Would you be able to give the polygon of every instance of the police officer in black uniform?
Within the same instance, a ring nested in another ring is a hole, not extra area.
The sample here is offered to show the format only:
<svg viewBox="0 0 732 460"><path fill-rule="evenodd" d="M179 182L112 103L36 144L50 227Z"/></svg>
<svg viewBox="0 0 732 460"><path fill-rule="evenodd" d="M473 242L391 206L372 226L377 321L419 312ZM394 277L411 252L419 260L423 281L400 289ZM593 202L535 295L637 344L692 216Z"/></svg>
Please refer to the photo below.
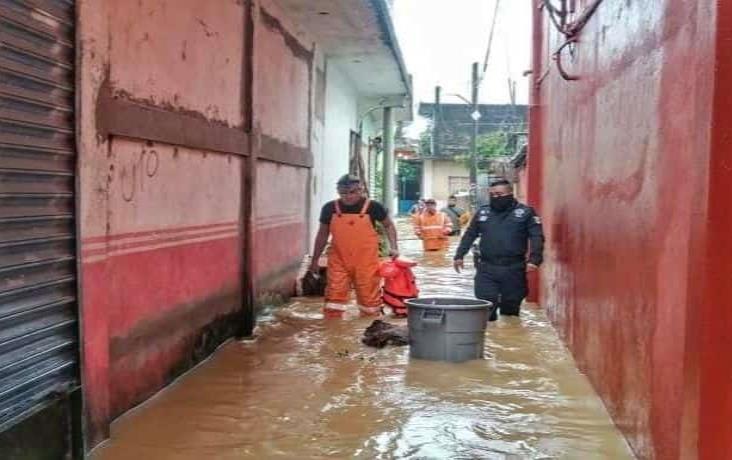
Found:
<svg viewBox="0 0 732 460"><path fill-rule="evenodd" d="M459 273L464 267L463 259L476 239L480 236L479 253L475 283L475 296L480 299L490 301L495 305L489 321L495 321L499 310L501 315L518 316L521 303L528 293L526 272L537 270L543 259L544 237L540 219L532 208L520 203L514 198L511 185L507 180L501 179L490 183L490 204L479 208L463 237L454 257L454 268Z"/></svg>

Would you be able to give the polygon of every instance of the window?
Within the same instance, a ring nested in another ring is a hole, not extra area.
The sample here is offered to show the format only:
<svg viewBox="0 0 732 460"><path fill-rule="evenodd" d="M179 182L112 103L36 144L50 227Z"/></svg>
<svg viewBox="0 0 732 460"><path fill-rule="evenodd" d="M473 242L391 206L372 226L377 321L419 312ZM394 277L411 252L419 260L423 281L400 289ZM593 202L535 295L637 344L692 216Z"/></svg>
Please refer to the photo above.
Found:
<svg viewBox="0 0 732 460"><path fill-rule="evenodd" d="M468 192L470 188L470 182L469 177L457 176L448 176L448 186L449 194L455 194L461 192Z"/></svg>

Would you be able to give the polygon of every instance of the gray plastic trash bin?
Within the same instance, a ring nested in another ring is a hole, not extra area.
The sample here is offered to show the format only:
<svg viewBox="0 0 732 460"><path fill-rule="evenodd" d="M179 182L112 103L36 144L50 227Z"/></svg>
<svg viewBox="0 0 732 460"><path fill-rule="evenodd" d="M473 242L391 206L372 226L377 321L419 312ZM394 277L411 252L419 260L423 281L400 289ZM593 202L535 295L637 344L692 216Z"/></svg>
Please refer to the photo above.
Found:
<svg viewBox="0 0 732 460"><path fill-rule="evenodd" d="M476 299L456 298L419 298L405 301L408 307L408 323L410 347L410 356L419 359L459 362L483 358L485 328L492 306L491 302Z"/></svg>

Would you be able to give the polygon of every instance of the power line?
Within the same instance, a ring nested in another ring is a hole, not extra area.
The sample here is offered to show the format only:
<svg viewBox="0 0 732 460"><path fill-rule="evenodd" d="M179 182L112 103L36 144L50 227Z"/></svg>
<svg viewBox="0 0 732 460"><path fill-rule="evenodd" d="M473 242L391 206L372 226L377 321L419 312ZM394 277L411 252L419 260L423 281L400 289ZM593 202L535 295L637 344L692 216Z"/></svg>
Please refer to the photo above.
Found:
<svg viewBox="0 0 732 460"><path fill-rule="evenodd" d="M486 74L488 64L490 56L495 28L497 20L500 4L500 0L496 0L495 8L490 31L489 38L485 55L481 74L477 84L479 87L482 82Z"/></svg>

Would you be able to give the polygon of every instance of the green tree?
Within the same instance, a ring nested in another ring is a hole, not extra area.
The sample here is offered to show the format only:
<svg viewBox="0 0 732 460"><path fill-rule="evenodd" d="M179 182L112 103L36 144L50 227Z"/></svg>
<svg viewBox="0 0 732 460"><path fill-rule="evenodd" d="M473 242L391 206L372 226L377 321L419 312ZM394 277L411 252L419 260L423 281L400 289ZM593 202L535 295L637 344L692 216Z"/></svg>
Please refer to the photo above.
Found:
<svg viewBox="0 0 732 460"><path fill-rule="evenodd" d="M429 156L431 153L431 144L432 138L430 129L426 129L420 133L419 144L419 154L422 156Z"/></svg>
<svg viewBox="0 0 732 460"><path fill-rule="evenodd" d="M414 182L419 180L421 174L421 170L419 165L415 162L402 160L398 160L398 174L400 178L404 181Z"/></svg>
<svg viewBox="0 0 732 460"><path fill-rule="evenodd" d="M477 142L477 153L479 158L487 158L507 155L508 137L507 133L500 131L483 135L478 137Z"/></svg>
<svg viewBox="0 0 732 460"><path fill-rule="evenodd" d="M477 139L477 158L479 169L483 167L479 166L485 163L485 160L502 156L509 154L508 149L508 135L506 132L498 131L479 136ZM471 155L469 149L465 154L455 157L456 160L462 162L468 168L470 168L471 162Z"/></svg>

